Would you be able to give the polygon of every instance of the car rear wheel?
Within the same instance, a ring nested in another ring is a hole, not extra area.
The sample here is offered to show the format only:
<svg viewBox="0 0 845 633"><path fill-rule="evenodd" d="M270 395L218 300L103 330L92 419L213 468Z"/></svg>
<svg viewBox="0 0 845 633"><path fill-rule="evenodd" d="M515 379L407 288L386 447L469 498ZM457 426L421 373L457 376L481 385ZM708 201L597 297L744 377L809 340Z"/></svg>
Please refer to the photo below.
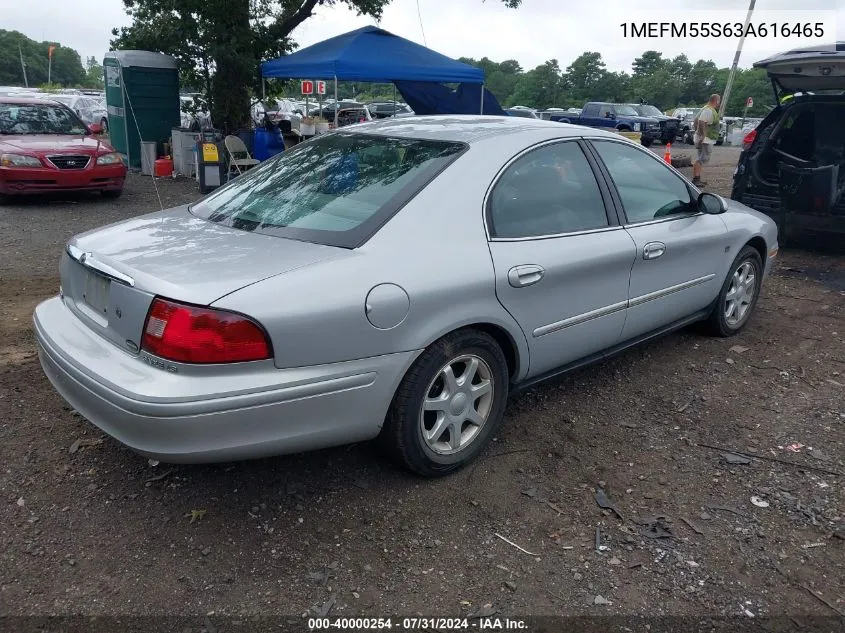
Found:
<svg viewBox="0 0 845 633"><path fill-rule="evenodd" d="M382 441L393 457L410 470L427 478L450 474L475 459L484 448L501 424L507 398L509 377L507 363L502 351L494 339L485 333L474 329L463 329L446 336L433 344L423 352L407 372L395 394L381 436Z"/></svg>
<svg viewBox="0 0 845 633"><path fill-rule="evenodd" d="M728 337L738 333L746 326L756 305L761 287L763 268L761 257L758 251L752 247L745 246L732 264L716 303L707 323L709 332L717 336Z"/></svg>

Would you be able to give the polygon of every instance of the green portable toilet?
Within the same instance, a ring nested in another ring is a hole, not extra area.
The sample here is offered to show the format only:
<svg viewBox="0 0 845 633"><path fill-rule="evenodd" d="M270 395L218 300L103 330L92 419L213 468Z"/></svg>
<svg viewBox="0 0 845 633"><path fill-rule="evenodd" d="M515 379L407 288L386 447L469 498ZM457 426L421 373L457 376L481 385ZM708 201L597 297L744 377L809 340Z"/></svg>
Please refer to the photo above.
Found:
<svg viewBox="0 0 845 633"><path fill-rule="evenodd" d="M164 143L170 138L172 128L180 125L179 75L175 59L168 55L148 51L132 50L118 50L107 53L103 61L110 141L115 149L126 156L126 162L130 168L142 168L142 143Z"/></svg>

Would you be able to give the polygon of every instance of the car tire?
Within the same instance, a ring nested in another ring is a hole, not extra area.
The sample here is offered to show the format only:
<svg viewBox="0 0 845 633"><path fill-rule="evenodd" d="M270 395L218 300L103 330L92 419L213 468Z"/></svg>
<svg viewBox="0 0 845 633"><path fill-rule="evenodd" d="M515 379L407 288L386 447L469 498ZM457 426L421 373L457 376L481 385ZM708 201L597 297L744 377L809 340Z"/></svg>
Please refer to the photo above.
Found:
<svg viewBox="0 0 845 633"><path fill-rule="evenodd" d="M107 190L101 191L102 197L108 199L117 199L122 195L123 191L122 189L118 190Z"/></svg>
<svg viewBox="0 0 845 633"><path fill-rule="evenodd" d="M102 118L104 119L101 119L101 125L103 132L107 133L108 131L108 121L106 118Z"/></svg>
<svg viewBox="0 0 845 633"><path fill-rule="evenodd" d="M451 333L432 344L419 356L407 372L394 395L380 438L383 445L396 460L410 471L425 477L437 477L451 474L474 460L485 447L501 425L508 395L509 373L506 359L500 347L492 337L481 331L469 328Z"/></svg>
<svg viewBox="0 0 845 633"><path fill-rule="evenodd" d="M747 324L756 306L759 296L762 282L763 270L762 259L757 249L746 245L732 263L712 311L706 322L706 329L712 335L722 337L730 337L741 331ZM748 281L747 274L753 274L753 279Z"/></svg>

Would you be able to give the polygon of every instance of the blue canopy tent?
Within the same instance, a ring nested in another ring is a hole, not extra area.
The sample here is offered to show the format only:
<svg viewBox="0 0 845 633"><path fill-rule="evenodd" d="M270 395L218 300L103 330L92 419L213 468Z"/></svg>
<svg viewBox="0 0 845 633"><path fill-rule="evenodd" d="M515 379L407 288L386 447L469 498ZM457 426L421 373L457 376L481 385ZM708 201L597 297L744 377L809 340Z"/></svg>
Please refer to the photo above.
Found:
<svg viewBox="0 0 845 633"><path fill-rule="evenodd" d="M484 74L481 69L452 59L425 47L374 26L367 26L323 41L283 57L261 63L262 77L334 80L337 100L337 81L392 82L417 114L472 114L477 113L499 115L505 114L495 97L484 86ZM458 90L452 90L443 84L461 84Z"/></svg>

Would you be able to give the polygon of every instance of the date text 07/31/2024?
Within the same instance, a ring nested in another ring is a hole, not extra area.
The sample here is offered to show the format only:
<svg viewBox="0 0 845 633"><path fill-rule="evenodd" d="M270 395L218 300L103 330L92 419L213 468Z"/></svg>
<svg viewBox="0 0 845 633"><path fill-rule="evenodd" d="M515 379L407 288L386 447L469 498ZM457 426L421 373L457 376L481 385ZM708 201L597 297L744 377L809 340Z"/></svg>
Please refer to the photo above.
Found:
<svg viewBox="0 0 845 633"><path fill-rule="evenodd" d="M623 22L620 26L623 38L739 38L743 36L754 38L825 38L825 22L790 23L786 22L748 23L747 27L743 22Z"/></svg>
<svg viewBox="0 0 845 633"><path fill-rule="evenodd" d="M312 631L331 630L388 630L408 631L419 630L466 630L511 631L527 630L528 625L525 620L503 617L484 617L476 619L462 618L413 617L393 618L358 618L354 617L344 618L308 618L308 630Z"/></svg>

